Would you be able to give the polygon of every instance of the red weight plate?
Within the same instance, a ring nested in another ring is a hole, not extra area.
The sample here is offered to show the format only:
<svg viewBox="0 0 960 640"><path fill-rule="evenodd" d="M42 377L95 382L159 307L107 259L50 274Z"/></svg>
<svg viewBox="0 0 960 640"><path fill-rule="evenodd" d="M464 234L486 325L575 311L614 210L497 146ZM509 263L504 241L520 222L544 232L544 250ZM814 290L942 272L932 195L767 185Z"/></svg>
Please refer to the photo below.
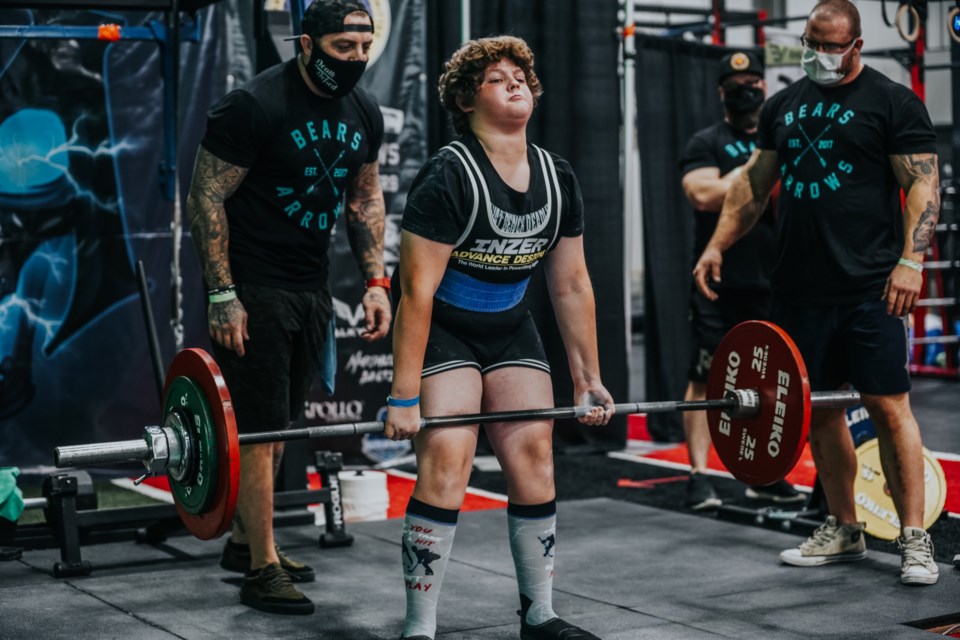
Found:
<svg viewBox="0 0 960 640"><path fill-rule="evenodd" d="M760 413L752 418L731 418L724 412L717 410L708 411L707 417L712 441L722 462L735 478L750 485L766 485L783 479L798 461L808 437L811 410L809 381L804 363L794 342L784 331L772 323L760 321L747 321L736 326L723 338L714 355L708 376L706 392L707 399L722 399L727 389L755 389L759 393Z"/></svg>
<svg viewBox="0 0 960 640"><path fill-rule="evenodd" d="M164 389L164 398L172 383L179 375L192 379L204 393L216 426L218 467L216 477L216 489L209 509L199 514L191 514L176 503L177 512L192 535L203 540L219 537L229 528L234 516L239 487L239 473L240 459L237 429L230 395L218 366L209 354L200 349L190 348L179 351L168 369Z"/></svg>

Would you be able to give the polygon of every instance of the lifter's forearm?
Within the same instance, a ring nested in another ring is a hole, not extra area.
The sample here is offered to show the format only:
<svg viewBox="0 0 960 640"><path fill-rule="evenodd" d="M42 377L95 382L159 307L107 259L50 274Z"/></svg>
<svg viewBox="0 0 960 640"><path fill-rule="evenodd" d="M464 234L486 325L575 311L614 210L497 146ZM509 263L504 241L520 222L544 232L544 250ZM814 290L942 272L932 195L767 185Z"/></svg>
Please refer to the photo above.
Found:
<svg viewBox="0 0 960 640"><path fill-rule="evenodd" d="M409 295L406 290L401 298L395 318L393 332L394 375L390 394L395 398L406 399L419 395L421 375L431 321L432 309L432 296Z"/></svg>
<svg viewBox="0 0 960 640"><path fill-rule="evenodd" d="M568 363L574 385L586 387L600 382L600 372L596 326L596 317L594 293L588 277L564 291L551 291L551 297L562 340L568 357Z"/></svg>

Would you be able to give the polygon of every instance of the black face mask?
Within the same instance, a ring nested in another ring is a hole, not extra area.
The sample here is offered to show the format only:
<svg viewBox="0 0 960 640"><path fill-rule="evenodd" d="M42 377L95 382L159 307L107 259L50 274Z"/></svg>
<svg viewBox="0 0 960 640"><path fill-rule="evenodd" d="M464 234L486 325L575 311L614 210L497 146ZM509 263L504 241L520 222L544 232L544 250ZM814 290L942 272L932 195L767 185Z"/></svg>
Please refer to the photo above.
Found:
<svg viewBox="0 0 960 640"><path fill-rule="evenodd" d="M732 114L744 114L753 112L763 104L764 98L764 93L762 88L743 85L724 86L724 95L723 104Z"/></svg>
<svg viewBox="0 0 960 640"><path fill-rule="evenodd" d="M336 59L326 53L315 43L306 66L309 76L318 89L334 98L341 98L347 95L355 86L364 72L367 65L367 61L347 61Z"/></svg>

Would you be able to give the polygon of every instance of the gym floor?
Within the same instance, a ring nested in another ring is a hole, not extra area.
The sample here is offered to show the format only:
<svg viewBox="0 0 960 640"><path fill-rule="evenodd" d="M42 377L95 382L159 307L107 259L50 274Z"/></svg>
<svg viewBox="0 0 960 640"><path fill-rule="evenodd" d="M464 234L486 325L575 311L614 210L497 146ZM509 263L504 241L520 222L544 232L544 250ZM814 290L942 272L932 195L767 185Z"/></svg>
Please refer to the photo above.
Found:
<svg viewBox="0 0 960 640"><path fill-rule="evenodd" d="M899 584L899 555L894 544L868 537L870 556L861 563L802 569L779 564L778 551L798 545L804 533L734 523L711 514L693 514L684 510L683 471L597 455L556 455L559 508L555 609L564 617L606 639L787 638L889 639L934 637L920 628L947 628L960 621L960 574L949 561L960 549L960 520L945 515L931 528L942 575L937 586L908 588ZM238 600L239 575L222 571L217 564L223 542L175 536L160 544L110 543L83 547L83 557L95 567L91 576L63 579L52 578L51 567L60 556L56 549L28 551L17 561L0 563L0 638L325 638L351 640L399 637L404 609L399 542L401 520L348 524L354 545L337 549L318 549L318 529L311 524L278 528L278 541L288 553L316 567L319 581L301 587L318 605L312 616L276 616L247 609ZM463 512L441 598L438 639L516 638L519 632L518 605L503 509ZM929 450L960 451L955 421L957 382L915 378L914 405ZM470 485L496 493L505 491L502 473L477 470ZM726 502L747 504L740 483L718 476L717 489ZM633 372L631 398L642 398L642 371ZM632 362L642 364L642 345L636 344ZM620 479L640 481L640 487L617 486Z"/></svg>

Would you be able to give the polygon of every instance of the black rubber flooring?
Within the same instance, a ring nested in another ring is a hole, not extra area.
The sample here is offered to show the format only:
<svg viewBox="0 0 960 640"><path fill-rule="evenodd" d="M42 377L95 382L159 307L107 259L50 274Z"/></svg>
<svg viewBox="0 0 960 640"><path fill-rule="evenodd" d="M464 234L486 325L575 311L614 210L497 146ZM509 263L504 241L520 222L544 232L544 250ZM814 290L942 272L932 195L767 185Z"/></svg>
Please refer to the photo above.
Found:
<svg viewBox="0 0 960 640"><path fill-rule="evenodd" d="M800 541L797 535L721 521L611 498L560 501L554 607L563 616L607 640L638 639L769 638L921 639L934 637L907 624L952 615L960 608L960 577L950 566L941 565L943 576L935 587L910 588L899 585L899 557L874 550L865 562L803 570L778 564L777 552ZM313 638L345 640L390 639L398 637L404 612L404 590L400 573L399 520L350 525L357 541L349 548L321 550L317 546L317 529L311 525L278 529L278 540L287 552L317 568L319 580L302 588L319 606L311 616L278 616L257 612L239 604L237 574L226 573L216 566L222 542L175 536L156 546L121 542L85 547L83 556L95 565L92 576L57 580L48 574L57 554L54 550L28 551L20 560L0 564L0 639L64 638L182 639ZM440 601L438 640L517 638L519 633L516 590L503 510L463 513Z"/></svg>

